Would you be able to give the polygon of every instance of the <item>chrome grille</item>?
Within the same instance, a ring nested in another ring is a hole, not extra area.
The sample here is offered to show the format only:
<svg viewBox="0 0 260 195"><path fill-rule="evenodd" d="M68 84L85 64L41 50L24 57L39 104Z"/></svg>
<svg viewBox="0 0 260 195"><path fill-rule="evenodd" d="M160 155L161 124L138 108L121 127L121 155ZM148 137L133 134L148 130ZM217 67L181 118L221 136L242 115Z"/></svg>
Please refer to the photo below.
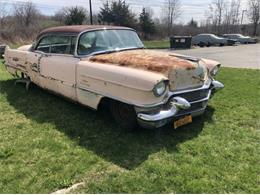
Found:
<svg viewBox="0 0 260 195"><path fill-rule="evenodd" d="M209 93L210 90L208 89L204 89L202 90L201 90L190 92L177 95L175 96L181 97L185 99L191 103L192 102L198 101L204 99L208 97Z"/></svg>
<svg viewBox="0 0 260 195"><path fill-rule="evenodd" d="M185 110L180 110L177 115L179 116L188 114L201 110L205 109L207 105L207 101L203 101L205 102L200 102L192 104L191 103L191 107L189 109Z"/></svg>
<svg viewBox="0 0 260 195"><path fill-rule="evenodd" d="M211 90L210 88L205 88L207 89L200 89L196 91L192 91L178 94L179 95L173 95L171 99L175 97L181 97L185 99L191 103L191 107L189 109L185 110L179 110L179 113L178 111L177 116L180 116L195 113L193 112L200 111L206 109L206 108Z"/></svg>

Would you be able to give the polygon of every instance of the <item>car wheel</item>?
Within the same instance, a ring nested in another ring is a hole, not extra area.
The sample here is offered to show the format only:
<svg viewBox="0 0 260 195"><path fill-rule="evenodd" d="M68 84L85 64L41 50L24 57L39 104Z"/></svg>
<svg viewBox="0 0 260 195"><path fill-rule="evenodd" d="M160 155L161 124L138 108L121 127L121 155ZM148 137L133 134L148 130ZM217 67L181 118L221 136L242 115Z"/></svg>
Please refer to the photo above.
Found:
<svg viewBox="0 0 260 195"><path fill-rule="evenodd" d="M199 45L200 47L204 47L206 45L202 42L200 42Z"/></svg>
<svg viewBox="0 0 260 195"><path fill-rule="evenodd" d="M207 45L207 47L211 47L211 43L208 42Z"/></svg>
<svg viewBox="0 0 260 195"><path fill-rule="evenodd" d="M121 127L127 130L134 130L137 126L137 117L136 112L133 106L121 102L115 101L111 101L110 104L110 110L112 115L115 120L119 125Z"/></svg>

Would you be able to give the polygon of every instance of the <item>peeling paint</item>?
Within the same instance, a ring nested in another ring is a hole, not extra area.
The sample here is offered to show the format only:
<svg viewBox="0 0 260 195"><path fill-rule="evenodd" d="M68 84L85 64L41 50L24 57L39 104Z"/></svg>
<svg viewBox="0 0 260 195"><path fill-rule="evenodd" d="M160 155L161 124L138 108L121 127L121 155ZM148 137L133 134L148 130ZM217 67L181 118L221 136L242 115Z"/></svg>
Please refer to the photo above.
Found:
<svg viewBox="0 0 260 195"><path fill-rule="evenodd" d="M162 52L147 50L136 50L132 51L128 51L118 52L110 54L104 54L95 56L90 58L90 61L95 62L115 65L127 67L131 67L133 68L146 70L154 72L166 74L168 76L169 71L173 69L182 69L191 70L196 68L195 64L189 61L173 56L166 52Z"/></svg>
<svg viewBox="0 0 260 195"><path fill-rule="evenodd" d="M167 77L170 81L170 89L171 91L202 86L207 76L206 71L199 63L200 59L196 61L187 59L175 55L171 52L165 52L146 50L142 49L142 50L123 51L110 54L104 54L95 56L88 59L92 62L100 63L110 65L116 65L122 67L130 67L130 68L146 70L162 74Z"/></svg>

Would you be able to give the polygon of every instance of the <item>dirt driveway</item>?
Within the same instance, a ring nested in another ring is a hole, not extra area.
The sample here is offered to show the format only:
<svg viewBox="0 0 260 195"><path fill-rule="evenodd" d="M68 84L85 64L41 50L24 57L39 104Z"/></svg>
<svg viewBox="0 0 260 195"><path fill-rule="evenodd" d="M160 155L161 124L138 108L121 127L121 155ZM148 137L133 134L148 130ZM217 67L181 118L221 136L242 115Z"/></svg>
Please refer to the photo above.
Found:
<svg viewBox="0 0 260 195"><path fill-rule="evenodd" d="M243 68L260 69L260 44L253 44L251 45L245 45L233 46L221 47L199 48L187 50L177 50L173 51L173 52L181 54L193 56L202 58L207 58L211 59L216 60L222 63L223 66L228 67Z"/></svg>

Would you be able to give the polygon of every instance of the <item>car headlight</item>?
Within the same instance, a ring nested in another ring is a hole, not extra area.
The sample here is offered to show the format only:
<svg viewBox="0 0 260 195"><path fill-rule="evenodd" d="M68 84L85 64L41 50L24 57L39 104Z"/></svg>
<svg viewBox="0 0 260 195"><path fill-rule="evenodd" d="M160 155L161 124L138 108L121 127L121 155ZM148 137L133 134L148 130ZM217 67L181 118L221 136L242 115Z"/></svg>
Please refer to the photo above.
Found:
<svg viewBox="0 0 260 195"><path fill-rule="evenodd" d="M158 97L162 96L165 92L167 88L167 82L163 81L162 81L157 84L155 86L153 90L154 95L157 97Z"/></svg>
<svg viewBox="0 0 260 195"><path fill-rule="evenodd" d="M212 77L213 76L216 76L219 71L220 67L220 65L215 66L213 69L212 69L210 73Z"/></svg>

